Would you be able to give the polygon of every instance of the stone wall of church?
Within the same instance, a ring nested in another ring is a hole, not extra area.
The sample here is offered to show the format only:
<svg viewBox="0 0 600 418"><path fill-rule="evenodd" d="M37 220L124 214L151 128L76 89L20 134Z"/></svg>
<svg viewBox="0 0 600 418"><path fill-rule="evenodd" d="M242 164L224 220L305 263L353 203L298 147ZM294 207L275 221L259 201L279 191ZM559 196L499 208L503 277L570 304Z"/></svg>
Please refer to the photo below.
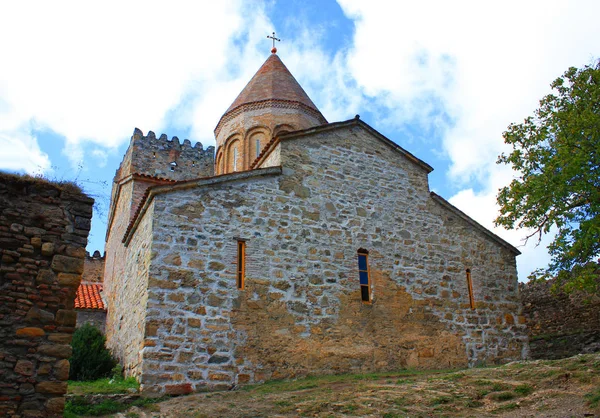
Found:
<svg viewBox="0 0 600 418"><path fill-rule="evenodd" d="M129 223L129 216L123 216L129 213L129 205L133 191L133 182L129 182L122 190L122 200L117 204L115 220L107 244L107 251L103 294L107 307L107 311L105 331L107 339L107 345L111 351L119 360L124 367L124 371L127 376L137 376L141 374L140 363L145 321L148 279L148 268L150 259L152 226L152 207L143 217L138 227L136 236L127 248L121 241Z"/></svg>
<svg viewBox="0 0 600 418"><path fill-rule="evenodd" d="M225 177L207 187L198 187L159 195L154 199L153 256L150 272L142 382L145 392L176 393L317 373L365 372L399 369L404 367L437 368L496 363L519 359L527 355L527 338L519 301L514 253L429 194L426 171L358 126L284 139L281 143L282 175L274 168L257 171L254 178ZM372 303L361 303L357 264L357 249L369 250ZM236 289L237 239L246 240L246 277L244 290ZM472 273L475 309L471 309L465 271Z"/></svg>
<svg viewBox="0 0 600 418"><path fill-rule="evenodd" d="M62 416L69 372L69 358L72 352L70 345L76 322L74 303L76 290L80 283L84 265L85 248L91 223L93 199L88 198L75 186L66 184L58 185L43 180L0 174L0 416L35 417Z"/></svg>

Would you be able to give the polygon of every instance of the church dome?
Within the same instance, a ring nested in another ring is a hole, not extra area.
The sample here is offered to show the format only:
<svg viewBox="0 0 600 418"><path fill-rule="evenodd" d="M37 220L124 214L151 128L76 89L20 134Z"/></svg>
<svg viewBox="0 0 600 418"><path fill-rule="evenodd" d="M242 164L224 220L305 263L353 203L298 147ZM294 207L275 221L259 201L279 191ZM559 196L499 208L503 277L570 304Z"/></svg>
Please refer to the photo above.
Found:
<svg viewBox="0 0 600 418"><path fill-rule="evenodd" d="M216 162L216 174L247 170L271 138L281 132L304 129L328 123L322 114L277 55L272 53L223 115L215 129L217 147Z"/></svg>

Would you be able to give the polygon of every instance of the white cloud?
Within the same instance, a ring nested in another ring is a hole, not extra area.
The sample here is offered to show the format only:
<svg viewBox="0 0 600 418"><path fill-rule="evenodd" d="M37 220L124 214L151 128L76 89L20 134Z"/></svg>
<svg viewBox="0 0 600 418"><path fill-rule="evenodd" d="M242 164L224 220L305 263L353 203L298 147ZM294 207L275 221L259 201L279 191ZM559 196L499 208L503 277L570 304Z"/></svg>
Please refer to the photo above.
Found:
<svg viewBox="0 0 600 418"><path fill-rule="evenodd" d="M381 118L383 122L401 125L407 122L431 124L436 112L442 110L449 117L435 119L442 134L442 147L452 163L449 172L452 182L465 188L449 200L477 220L517 246L526 232L494 229L492 222L497 212L495 197L499 187L506 185L512 173L495 165L496 157L506 149L501 134L511 122L520 122L537 107L539 99L549 92L549 83L571 66L581 66L600 56L600 25L596 24L600 11L600 3L592 0L572 1L513 1L495 2L465 1L457 2L435 1L405 2L338 0L347 16L356 20L355 42L348 58L350 71L365 94L382 99L392 113ZM552 237L548 236L537 249L530 242L518 259L521 279L534 268L544 266L549 259L544 247Z"/></svg>
<svg viewBox="0 0 600 418"><path fill-rule="evenodd" d="M19 125L26 125L34 119L40 128L46 128L66 137L71 158L81 158L81 141L90 141L101 146L114 148L127 139L136 125L144 130L160 130L164 125L167 111L178 104L191 81L208 85L214 80L221 81L230 73L226 67L232 62L232 42L236 36L246 36L255 17L263 15L261 7L249 7L236 0L213 2L108 1L94 5L73 1L3 2L0 6L0 38L12 40L0 43L0 55L3 59L0 93L4 103L0 108L0 117L7 112L19 111ZM0 132L7 133L3 125Z"/></svg>
<svg viewBox="0 0 600 418"><path fill-rule="evenodd" d="M18 131L0 132L0 169L12 171L23 171L26 173L34 175L38 174L42 174L50 168L50 161L47 154L43 153L38 146L36 138Z"/></svg>

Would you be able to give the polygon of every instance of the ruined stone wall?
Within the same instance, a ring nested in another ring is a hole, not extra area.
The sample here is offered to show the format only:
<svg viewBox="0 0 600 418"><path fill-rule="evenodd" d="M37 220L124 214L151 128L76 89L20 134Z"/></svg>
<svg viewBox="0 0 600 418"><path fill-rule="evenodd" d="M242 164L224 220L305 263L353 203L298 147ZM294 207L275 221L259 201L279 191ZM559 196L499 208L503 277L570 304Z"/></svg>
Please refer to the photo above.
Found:
<svg viewBox="0 0 600 418"><path fill-rule="evenodd" d="M405 367L430 368L454 367L516 360L526 355L527 339L519 302L514 253L435 200L429 195L426 171L359 128L350 128L281 141L282 174L251 178L223 177L221 183L158 195L154 198L153 259L149 273L148 314L142 381L144 391L176 393L317 373L363 372L399 369ZM357 249L369 250L373 303L361 304L357 266ZM236 251L238 238L246 239L246 289L236 289ZM465 270L471 268L477 308L470 310ZM277 167L262 171L276 173Z"/></svg>
<svg viewBox="0 0 600 418"><path fill-rule="evenodd" d="M555 280L550 281L521 284L521 291L524 313L527 319L531 350L531 357L537 359L554 359L567 357L581 353L595 352L600 351L600 299L597 295L593 297L579 293L567 294L562 292L554 293L550 289Z"/></svg>
<svg viewBox="0 0 600 418"><path fill-rule="evenodd" d="M73 309L76 290L80 283L84 265L85 252L94 202L72 186L52 184L42 180L29 179L2 174L0 180L0 416L62 416L69 371L69 358L72 351L70 344L77 316Z"/></svg>
<svg viewBox="0 0 600 418"><path fill-rule="evenodd" d="M100 251L95 251L91 257L87 252L85 258L84 269L82 277L82 281L86 283L102 283L104 274L105 261L105 257L100 255Z"/></svg>

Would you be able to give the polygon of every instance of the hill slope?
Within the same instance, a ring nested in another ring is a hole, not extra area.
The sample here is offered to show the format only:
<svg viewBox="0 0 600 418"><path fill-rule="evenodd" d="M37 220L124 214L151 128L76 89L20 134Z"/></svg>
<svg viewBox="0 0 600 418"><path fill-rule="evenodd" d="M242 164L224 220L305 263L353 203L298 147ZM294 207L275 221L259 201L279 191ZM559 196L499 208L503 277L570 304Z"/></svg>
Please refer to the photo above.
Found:
<svg viewBox="0 0 600 418"><path fill-rule="evenodd" d="M449 371L416 371L412 370L378 374L310 377L293 381L270 382L233 391L197 394L171 399L144 409L133 408L128 411L129 416L216 417L286 417L290 416L333 417L353 416L368 417L455 417L460 416L531 417L600 416L600 353L589 355L582 355L560 360L542 360L511 363L503 366Z"/></svg>

